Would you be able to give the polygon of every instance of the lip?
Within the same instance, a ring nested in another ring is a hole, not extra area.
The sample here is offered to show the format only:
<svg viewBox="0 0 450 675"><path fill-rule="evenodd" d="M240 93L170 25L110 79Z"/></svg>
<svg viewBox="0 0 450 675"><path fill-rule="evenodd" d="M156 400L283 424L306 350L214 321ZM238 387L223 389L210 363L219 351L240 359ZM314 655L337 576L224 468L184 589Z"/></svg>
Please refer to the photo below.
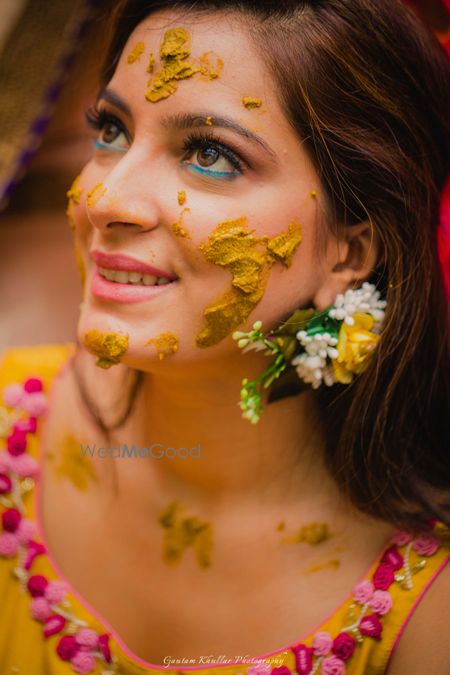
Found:
<svg viewBox="0 0 450 675"><path fill-rule="evenodd" d="M178 276L151 266L143 262L122 254L107 254L100 251L94 250L90 252L90 256L99 267L121 271L132 272L137 272L143 274L147 274L167 278L173 281L177 280ZM127 284L118 284L114 283L115 286L130 286ZM108 282L110 286L114 282Z"/></svg>

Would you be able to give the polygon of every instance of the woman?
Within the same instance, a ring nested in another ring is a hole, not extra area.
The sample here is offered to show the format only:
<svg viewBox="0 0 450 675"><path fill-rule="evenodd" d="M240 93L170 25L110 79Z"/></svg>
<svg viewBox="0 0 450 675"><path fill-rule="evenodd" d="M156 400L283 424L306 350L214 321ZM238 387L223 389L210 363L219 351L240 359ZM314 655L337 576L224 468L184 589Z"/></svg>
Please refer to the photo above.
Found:
<svg viewBox="0 0 450 675"><path fill-rule="evenodd" d="M439 618L447 607L450 581L448 531L448 318L442 278L438 271L435 235L440 191L448 171L448 65L438 46L406 9L386 0L324 0L320 2L165 2L128 2L114 13L115 30L99 96L87 119L94 129L94 155L69 192L69 215L85 285L79 325L79 344L13 350L4 356L2 367L6 448L1 457L2 520L0 589L3 611L0 639L1 672L52 673L123 673L209 671L215 673L403 673L446 672L449 642Z"/></svg>

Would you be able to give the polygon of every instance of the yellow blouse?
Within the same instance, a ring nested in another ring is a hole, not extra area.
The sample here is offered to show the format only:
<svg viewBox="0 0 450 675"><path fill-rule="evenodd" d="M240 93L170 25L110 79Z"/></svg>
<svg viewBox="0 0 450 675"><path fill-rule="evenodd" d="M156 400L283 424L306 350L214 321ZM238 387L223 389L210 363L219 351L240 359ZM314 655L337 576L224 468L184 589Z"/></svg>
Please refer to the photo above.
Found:
<svg viewBox="0 0 450 675"><path fill-rule="evenodd" d="M171 668L147 663L132 653L108 624L63 577L46 546L37 509L39 484L39 437L45 417L43 406L56 376L68 365L75 351L74 344L16 348L5 353L0 368L0 389L3 393L0 422L0 490L0 674L65 675L76 673L91 673L107 675L136 675L144 673L167 673L174 675L192 671L204 675L282 675L316 673L327 675L376 675L384 673L402 630L425 592L450 559L449 531L439 523L413 537L397 531L367 572L333 613L309 633L283 649L238 663L223 662L213 665L171 664ZM34 417L43 414L35 429Z"/></svg>

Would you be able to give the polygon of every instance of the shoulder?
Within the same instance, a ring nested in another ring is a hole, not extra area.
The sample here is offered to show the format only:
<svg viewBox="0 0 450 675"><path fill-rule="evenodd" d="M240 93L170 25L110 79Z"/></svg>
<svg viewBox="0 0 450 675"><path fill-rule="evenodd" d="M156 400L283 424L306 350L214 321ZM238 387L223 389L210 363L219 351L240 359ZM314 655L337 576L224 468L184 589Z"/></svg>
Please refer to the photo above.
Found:
<svg viewBox="0 0 450 675"><path fill-rule="evenodd" d="M450 673L450 561L448 557L446 561L418 600L404 627L386 673L390 675L423 675L423 673Z"/></svg>
<svg viewBox="0 0 450 675"><path fill-rule="evenodd" d="M8 349L0 354L0 389L12 382L21 381L29 377L37 376L43 379L44 381L51 380L53 376L70 358L76 352L76 345L73 343L65 343L61 344L51 344L15 347Z"/></svg>

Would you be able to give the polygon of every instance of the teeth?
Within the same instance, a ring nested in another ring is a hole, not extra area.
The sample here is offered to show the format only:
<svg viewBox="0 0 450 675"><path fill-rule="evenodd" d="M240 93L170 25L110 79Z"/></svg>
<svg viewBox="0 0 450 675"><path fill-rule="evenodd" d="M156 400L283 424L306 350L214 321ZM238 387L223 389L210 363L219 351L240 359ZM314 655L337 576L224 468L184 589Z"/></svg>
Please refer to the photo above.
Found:
<svg viewBox="0 0 450 675"><path fill-rule="evenodd" d="M99 267L99 271L100 275L113 282L120 283L127 283L135 285L146 285L144 286L162 285L170 283L170 279L163 277L158 277L154 275L146 274L143 275L137 272L130 272L115 270Z"/></svg>

